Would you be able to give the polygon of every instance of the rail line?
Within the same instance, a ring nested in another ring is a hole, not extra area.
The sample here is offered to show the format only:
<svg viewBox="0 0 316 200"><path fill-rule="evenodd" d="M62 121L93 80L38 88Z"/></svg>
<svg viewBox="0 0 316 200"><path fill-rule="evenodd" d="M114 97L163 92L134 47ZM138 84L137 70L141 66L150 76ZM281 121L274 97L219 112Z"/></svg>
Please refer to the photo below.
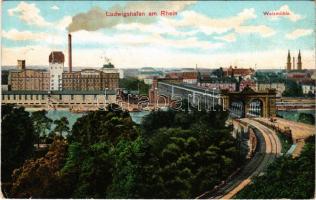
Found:
<svg viewBox="0 0 316 200"><path fill-rule="evenodd" d="M240 119L249 125L256 130L255 133L259 146L258 150L255 154L253 158L241 169L239 175L236 175L235 178L228 182L227 184L215 191L213 190L206 192L196 198L201 199L228 199L234 196L242 189L251 182L251 178L257 176L264 171L271 162L280 154L281 150L281 144L278 138L274 132L270 129L255 121L248 119Z"/></svg>

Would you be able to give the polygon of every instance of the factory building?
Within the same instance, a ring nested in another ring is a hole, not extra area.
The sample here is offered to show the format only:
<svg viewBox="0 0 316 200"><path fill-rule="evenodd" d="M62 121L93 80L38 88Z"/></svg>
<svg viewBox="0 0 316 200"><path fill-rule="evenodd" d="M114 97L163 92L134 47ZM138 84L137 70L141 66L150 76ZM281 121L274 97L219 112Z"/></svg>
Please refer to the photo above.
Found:
<svg viewBox="0 0 316 200"><path fill-rule="evenodd" d="M119 71L110 63L103 66L100 70L92 69L86 69L79 71L72 71L72 38L70 34L68 34L68 70L64 72L65 55L60 51L52 51L49 56L49 70L30 69L26 69L25 64L25 60L18 60L17 69L9 71L8 88L14 91L102 91L111 89L115 89L119 87Z"/></svg>
<svg viewBox="0 0 316 200"><path fill-rule="evenodd" d="M62 87L64 91L99 91L107 89L115 89L119 87L118 83L119 79L119 74L117 73L104 73L103 71L92 69L85 69L80 71L66 72L65 71L62 75L63 82L62 80Z"/></svg>
<svg viewBox="0 0 316 200"><path fill-rule="evenodd" d="M116 102L116 93L112 90L108 90L106 94L102 91L50 91L52 92L44 91L3 91L1 95L2 100L1 103L4 104L15 104L27 107L50 108L70 108L74 111L80 111L97 110L105 107L109 104Z"/></svg>
<svg viewBox="0 0 316 200"><path fill-rule="evenodd" d="M71 34L68 34L68 52L69 62L68 66L69 68L68 72L62 72L62 80L61 85L63 91L102 91L108 89L115 89L119 87L119 75L118 70L113 67L115 66L110 63L104 65L101 70L91 69L86 69L79 71L72 71L72 38Z"/></svg>
<svg viewBox="0 0 316 200"><path fill-rule="evenodd" d="M49 72L48 72L44 70L26 69L25 65L25 61L23 62L19 60L18 61L18 65L16 70L13 70L9 72L8 83L11 89L11 90L15 91L19 90L19 91L23 90L30 91L28 90L43 91L48 91L49 89Z"/></svg>
<svg viewBox="0 0 316 200"><path fill-rule="evenodd" d="M58 90L62 90L62 74L64 70L64 59L65 61L64 55L62 52L58 51L54 51L50 53L49 58L49 62L50 80L50 90L53 91Z"/></svg>

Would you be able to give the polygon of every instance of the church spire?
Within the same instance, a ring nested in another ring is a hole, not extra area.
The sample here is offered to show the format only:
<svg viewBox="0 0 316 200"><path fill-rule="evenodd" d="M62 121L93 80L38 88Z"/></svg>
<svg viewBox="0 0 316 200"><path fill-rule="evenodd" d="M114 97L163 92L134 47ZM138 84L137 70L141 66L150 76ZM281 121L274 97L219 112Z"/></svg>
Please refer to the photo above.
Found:
<svg viewBox="0 0 316 200"><path fill-rule="evenodd" d="M287 71L289 71L291 70L291 61L290 50L288 50L287 63L287 69L286 67Z"/></svg>
<svg viewBox="0 0 316 200"><path fill-rule="evenodd" d="M297 68L298 70L302 70L302 66L301 57L300 49L299 51L298 57Z"/></svg>

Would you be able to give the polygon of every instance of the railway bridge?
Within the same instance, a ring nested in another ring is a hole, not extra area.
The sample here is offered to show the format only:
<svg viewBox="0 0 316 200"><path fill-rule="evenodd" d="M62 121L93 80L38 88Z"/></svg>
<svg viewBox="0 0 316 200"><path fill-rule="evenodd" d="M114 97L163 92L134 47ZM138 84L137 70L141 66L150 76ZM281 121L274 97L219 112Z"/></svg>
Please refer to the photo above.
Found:
<svg viewBox="0 0 316 200"><path fill-rule="evenodd" d="M246 87L240 92L233 92L226 90L221 90L197 87L192 85L171 83L172 82L158 81L156 88L156 96L162 95L168 97L172 100L182 99L186 99L191 105L195 106L200 109L204 106L208 110L214 109L217 104L221 106L223 110L229 110L231 117L236 118L266 117L272 117L276 115L276 90L254 91L250 87Z"/></svg>

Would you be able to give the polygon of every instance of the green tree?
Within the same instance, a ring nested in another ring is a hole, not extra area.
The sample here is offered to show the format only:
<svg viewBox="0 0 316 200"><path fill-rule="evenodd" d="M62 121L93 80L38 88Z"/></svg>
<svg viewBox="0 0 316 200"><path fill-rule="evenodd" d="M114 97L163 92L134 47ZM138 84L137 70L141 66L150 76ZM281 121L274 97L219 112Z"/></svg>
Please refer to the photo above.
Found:
<svg viewBox="0 0 316 200"><path fill-rule="evenodd" d="M106 194L107 187L111 184L112 180L113 161L111 155L112 150L112 145L107 142L99 142L81 150L82 153L80 161L80 166L75 166L76 168L79 167L78 180L74 191L72 195L73 198L106 198L107 192Z"/></svg>
<svg viewBox="0 0 316 200"><path fill-rule="evenodd" d="M1 108L1 171L1 181L2 183L10 181L11 177L12 171L22 165L24 161L32 156L34 148L34 144L35 138L33 124L28 112L25 111L23 107L17 107L13 105L2 105Z"/></svg>
<svg viewBox="0 0 316 200"><path fill-rule="evenodd" d="M305 113L300 113L299 115L298 122L304 122L302 123L313 124L311 125L315 124L315 118L313 114Z"/></svg>
<svg viewBox="0 0 316 200"><path fill-rule="evenodd" d="M31 117L33 122L34 130L35 128L35 133L37 137L37 142L39 148L39 146L41 137L46 137L47 130L49 130L53 121L49 118L46 116L47 112L48 111L42 110L41 111L37 111L32 113Z"/></svg>
<svg viewBox="0 0 316 200"><path fill-rule="evenodd" d="M120 79L119 84L120 88L123 88L129 91L138 91L139 89L139 94L142 95L148 95L148 90L149 92L150 85L145 84L143 80L139 80L136 78L129 77L129 78Z"/></svg>
<svg viewBox="0 0 316 200"><path fill-rule="evenodd" d="M113 170L120 166L114 165L117 161L114 153L117 145L123 140L132 141L136 139L139 135L136 126L130 117L128 113L118 110L109 109L109 111L101 111L91 112L77 120L73 127L71 136L69 137L71 143L68 152L67 160L64 167L61 171L68 183L72 183L70 198L106 198L108 195L107 189L112 184L113 176Z"/></svg>
<svg viewBox="0 0 316 200"><path fill-rule="evenodd" d="M170 111L159 111L151 113L145 120L143 125L139 127L131 120L129 113L114 109L108 109L108 111L101 111L91 112L78 119L74 125L68 140L69 144L67 154L63 154L63 164L53 169L47 168L53 172L48 174L48 178L52 180L52 185L42 181L48 179L36 176L33 172L42 163L28 164L30 170L18 171L16 175L14 191L17 197L30 197L65 198L193 198L218 184L234 171L241 163L239 152L235 141L230 134L231 129L224 126L227 118L227 112L198 112L194 110L185 113ZM26 182L34 185L29 190L25 189ZM19 177L25 177L28 181L23 182ZM44 187L37 187L41 183ZM25 174L35 175L30 177ZM43 176L42 172L38 175ZM52 188L47 189L48 185Z"/></svg>
<svg viewBox="0 0 316 200"><path fill-rule="evenodd" d="M117 145L113 153L114 166L117 166L113 170L113 181L107 191L107 198L142 198L138 196L135 196L138 182L137 177L141 174L140 168L139 158L143 156L142 147L142 140L139 136L135 141L132 142L127 140L121 140Z"/></svg>
<svg viewBox="0 0 316 200"><path fill-rule="evenodd" d="M147 172L151 174L146 174L146 170L143 169L139 179L142 180L142 186L157 192L149 194L146 198L193 198L215 186L228 176L240 165L242 160L239 154L235 140L230 136L230 127L225 127L225 123L227 116L227 112L197 112L194 108L191 112L184 113L171 111L156 111L146 116L141 126L142 130L142 135L145 141L144 144L148 143L147 154L151 155L152 159L148 159L147 162L138 165L138 168L145 169L147 165L154 166L154 170ZM156 180L152 187L147 186L151 184L148 178L154 171ZM144 196L145 191L134 189L134 196Z"/></svg>
<svg viewBox="0 0 316 200"><path fill-rule="evenodd" d="M64 164L66 156L68 144L63 138L56 136L46 155L43 157L36 159L31 159L26 161L23 166L13 171L13 180L10 198L59 198L63 197L65 188L69 187L65 184L64 184L58 172Z"/></svg>
<svg viewBox="0 0 316 200"><path fill-rule="evenodd" d="M129 113L118 110L116 111L101 111L91 112L87 115L85 115L77 120L73 126L71 136L71 141L75 141L87 146L94 144L98 142L110 142L116 144L120 138L124 138L135 139L137 136L136 126L129 115Z"/></svg>
<svg viewBox="0 0 316 200"><path fill-rule="evenodd" d="M220 68L213 71L212 74L216 76L220 79L224 77L224 72L222 67L220 67Z"/></svg>
<svg viewBox="0 0 316 200"><path fill-rule="evenodd" d="M138 137L137 139L133 141L121 140L117 145L113 154L114 162L113 179L112 184L108 187L107 194L107 198L160 198L164 197L164 185L163 181L160 176L157 166L160 164L158 159L153 153L150 146L142 137Z"/></svg>
<svg viewBox="0 0 316 200"><path fill-rule="evenodd" d="M280 199L284 198L289 199L310 199L314 198L315 190L315 136L308 138L300 156L292 159L292 156L281 156L274 162L269 166L267 172L262 176L254 178L253 183L244 188L242 191L237 194L236 198L243 199L243 198L252 199Z"/></svg>
<svg viewBox="0 0 316 200"><path fill-rule="evenodd" d="M63 136L63 133L69 133L69 122L67 118L65 117L61 117L61 118L54 121L54 123L56 126L53 131L54 133L58 133L61 136Z"/></svg>
<svg viewBox="0 0 316 200"><path fill-rule="evenodd" d="M303 96L303 93L301 85L292 80L287 80L285 84L285 89L283 93L282 92L282 96L289 97L299 97Z"/></svg>

